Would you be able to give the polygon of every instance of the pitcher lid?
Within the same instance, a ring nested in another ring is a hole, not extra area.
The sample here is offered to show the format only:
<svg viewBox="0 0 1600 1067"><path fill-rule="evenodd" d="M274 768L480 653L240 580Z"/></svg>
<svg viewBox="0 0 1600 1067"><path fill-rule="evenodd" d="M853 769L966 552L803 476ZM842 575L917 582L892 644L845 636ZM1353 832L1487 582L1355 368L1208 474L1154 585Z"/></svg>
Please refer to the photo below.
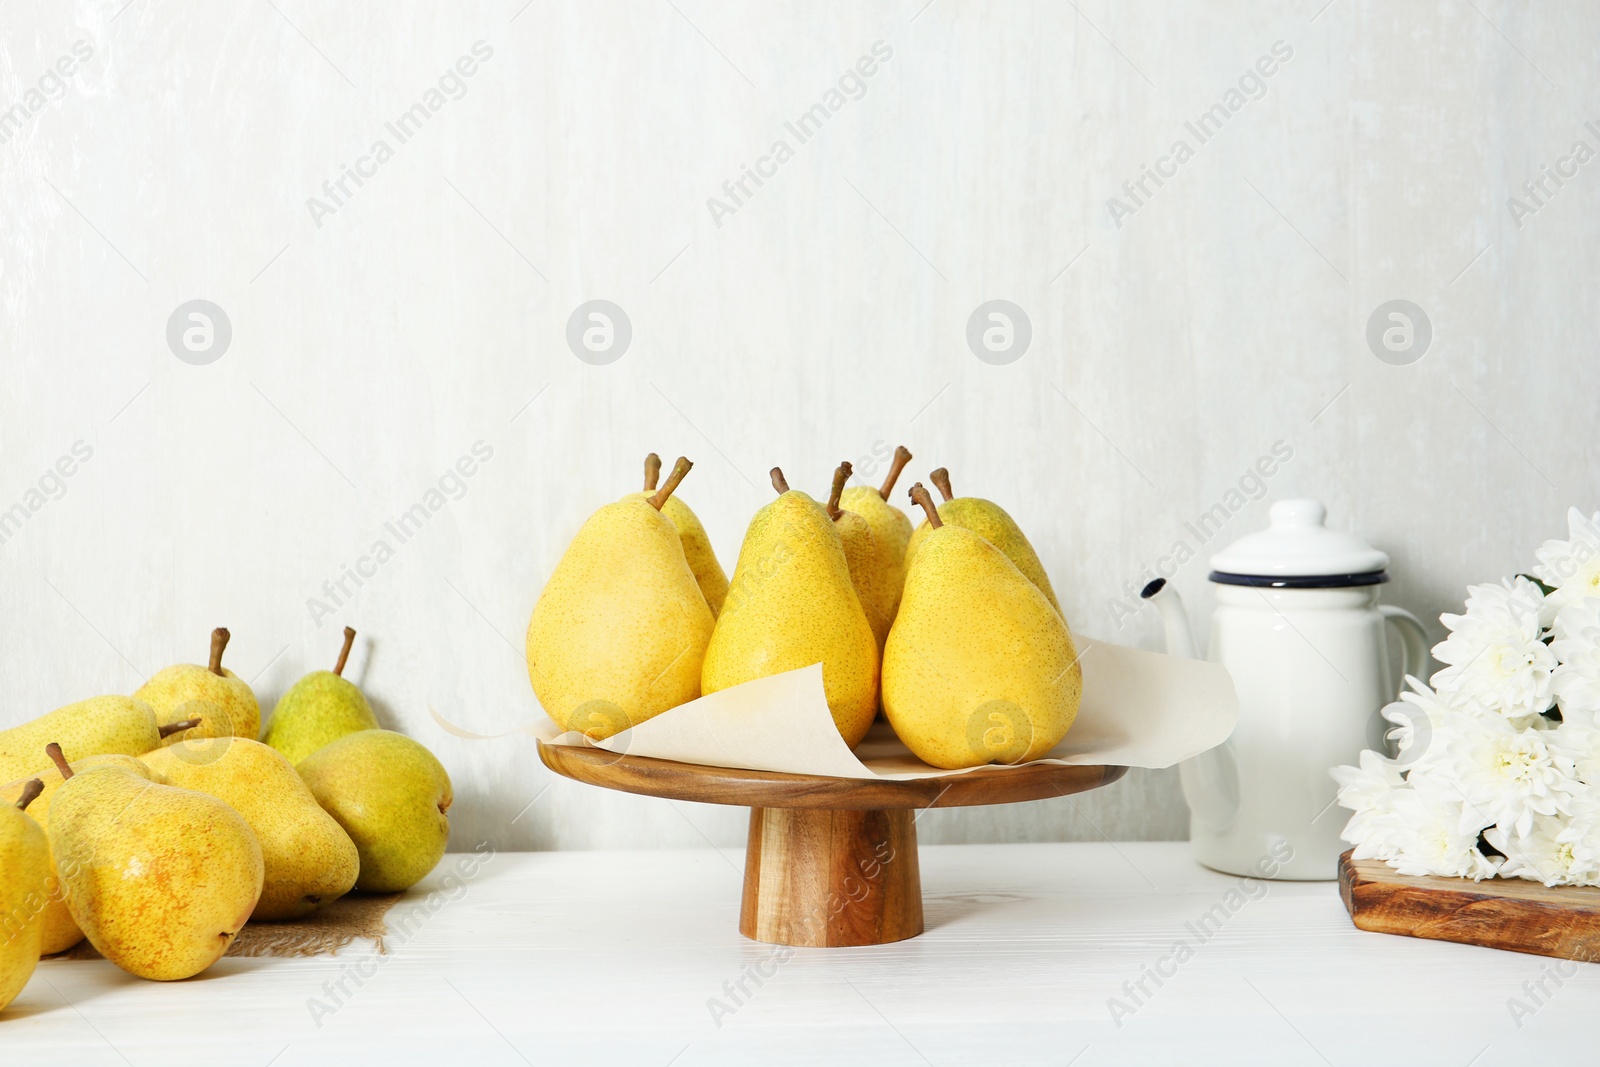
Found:
<svg viewBox="0 0 1600 1067"><path fill-rule="evenodd" d="M1321 502L1310 499L1292 499L1274 502L1269 509L1269 528L1242 537L1212 556L1210 581L1225 584L1286 588L1323 588L1378 584L1387 581L1388 556L1354 534L1326 529L1326 509Z"/></svg>

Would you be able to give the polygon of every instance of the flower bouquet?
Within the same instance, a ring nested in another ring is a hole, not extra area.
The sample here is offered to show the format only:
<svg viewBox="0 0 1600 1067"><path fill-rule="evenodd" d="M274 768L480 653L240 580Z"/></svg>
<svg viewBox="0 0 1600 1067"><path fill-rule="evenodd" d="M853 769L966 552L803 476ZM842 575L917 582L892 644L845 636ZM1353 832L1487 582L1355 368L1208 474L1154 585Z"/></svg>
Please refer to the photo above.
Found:
<svg viewBox="0 0 1600 1067"><path fill-rule="evenodd" d="M1537 567L1495 585L1469 586L1464 615L1440 615L1451 636L1432 651L1445 668L1432 676L1431 686L1408 676L1411 691L1383 710L1396 755L1363 750L1358 765L1334 768L1339 803L1354 812L1341 836L1354 846L1353 859L1381 859L1403 875L1530 879L1548 886L1600 886L1600 512L1589 518L1571 509L1568 540L1549 540L1536 552Z"/></svg>

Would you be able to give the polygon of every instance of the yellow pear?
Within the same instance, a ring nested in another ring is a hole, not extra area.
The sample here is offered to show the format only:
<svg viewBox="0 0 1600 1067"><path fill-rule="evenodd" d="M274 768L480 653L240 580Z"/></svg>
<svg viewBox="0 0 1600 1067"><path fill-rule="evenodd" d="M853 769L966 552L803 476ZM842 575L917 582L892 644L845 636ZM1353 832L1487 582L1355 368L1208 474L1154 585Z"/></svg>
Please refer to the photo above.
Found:
<svg viewBox="0 0 1600 1067"><path fill-rule="evenodd" d="M1060 614L1060 607L1047 575L1030 542L1009 514L998 505L984 499L971 497L953 498L946 468L940 468L929 475L945 499L936 509L940 519L946 525L959 526L973 531L1000 550L1043 594L1053 608ZM906 551L906 565L909 571L914 556L933 527L925 520L912 535Z"/></svg>
<svg viewBox="0 0 1600 1067"><path fill-rule="evenodd" d="M1053 748L1072 725L1080 704L1082 679L1072 638L1063 620L1038 589L1001 551L971 530L943 521L920 482L910 492L928 514L929 532L910 562L901 608L886 644L883 669L883 700L886 716L897 734L918 758L936 767L949 769L1038 759Z"/></svg>
<svg viewBox="0 0 1600 1067"><path fill-rule="evenodd" d="M67 907L65 892L52 854L49 861L49 876L45 903L39 915L41 926L41 955L50 955L64 951L82 941L84 936ZM40 782L40 792L26 810L43 831L48 831L50 802L63 780L59 770L52 764L49 769L40 771L36 777L10 783L0 787L0 800L8 804L17 803L34 782ZM118 766L145 777L152 777L152 772L138 758L128 755L94 755L73 761L74 771L80 771L99 766Z"/></svg>
<svg viewBox="0 0 1600 1067"><path fill-rule="evenodd" d="M891 624L898 609L904 580L906 548L913 532L912 524L903 511L888 502L896 481L913 454L903 446L897 446L887 477L880 489L858 486L846 488L841 496L840 505L844 510L860 515L871 528L878 558L877 566L883 586L889 594L887 613Z"/></svg>
<svg viewBox="0 0 1600 1067"><path fill-rule="evenodd" d="M888 578L880 568L880 558L872 529L863 517L840 507L840 499L845 481L850 477L852 465L846 460L837 468L826 510L840 536L852 585L881 651L891 625L890 605L891 600Z"/></svg>
<svg viewBox="0 0 1600 1067"><path fill-rule="evenodd" d="M268 921L298 918L347 893L356 882L359 860L355 844L336 820L323 809L288 759L267 744L236 737L220 747L203 740L183 741L142 756L143 762L173 786L210 795L227 803L249 823L261 847L264 869L263 887L251 919Z"/></svg>
<svg viewBox="0 0 1600 1067"><path fill-rule="evenodd" d="M154 708L141 699L115 695L96 697L63 707L19 726L0 732L0 781L23 780L52 767L45 745L56 741L73 760L92 755L108 754L141 755L159 746L166 735L196 726L197 722L173 722L164 727L159 724Z"/></svg>
<svg viewBox="0 0 1600 1067"><path fill-rule="evenodd" d="M314 671L301 678L277 702L263 740L281 753L294 765L313 752L341 736L362 730L378 728L378 720L361 690L342 675L357 632L348 626L344 630L344 642L333 671Z"/></svg>
<svg viewBox="0 0 1600 1067"><path fill-rule="evenodd" d="M532 615L526 639L526 654L531 685L546 713L563 729L579 731L596 740L608 737L701 695L701 664L715 620L686 559L677 528L660 511L693 464L681 457L665 484L651 497L630 496L596 510L576 535L541 593Z"/></svg>
<svg viewBox="0 0 1600 1067"><path fill-rule="evenodd" d="M25 811L42 787L35 778L14 804L0 805L0 1011L10 1004L26 985L37 965L41 952L41 911L48 892L49 854L45 833Z"/></svg>
<svg viewBox="0 0 1600 1067"><path fill-rule="evenodd" d="M202 720L196 728L166 735L163 744L171 744L181 739L210 738L237 736L255 739L260 735L260 714L258 702L248 684L222 665L222 657L231 635L225 627L213 630L209 665L179 664L164 668L145 683L134 695L154 707L160 724L171 724L196 718Z"/></svg>
<svg viewBox="0 0 1600 1067"><path fill-rule="evenodd" d="M448 774L434 755L417 741L396 732L374 729L346 735L316 751L295 768L318 802L348 834L359 854L359 873L355 887L365 892L397 892L409 887L433 870L446 851L449 833L448 812L454 797Z"/></svg>
<svg viewBox="0 0 1600 1067"><path fill-rule="evenodd" d="M716 557L708 536L698 517L680 497L675 494L667 498L660 511L671 521L678 532L686 559L714 617L720 613L728 588L728 578ZM635 495L648 500L657 488L661 466L659 456L650 452L645 461L645 491Z"/></svg>
<svg viewBox="0 0 1600 1067"><path fill-rule="evenodd" d="M118 766L94 767L76 775L52 744L51 752L64 779L51 804L49 842L74 920L100 954L134 975L155 980L178 980L201 972L223 955L256 906L263 885L263 857L256 836L242 816L221 800L201 793L156 783Z"/></svg>
<svg viewBox="0 0 1600 1067"><path fill-rule="evenodd" d="M752 519L743 542L727 598L705 654L701 688L708 694L759 678L821 663L827 703L841 735L852 748L862 739L876 714L879 655L873 632L852 585L842 540L825 510L806 494L789 489L780 469L774 468L771 477L779 498L761 508Z"/></svg>

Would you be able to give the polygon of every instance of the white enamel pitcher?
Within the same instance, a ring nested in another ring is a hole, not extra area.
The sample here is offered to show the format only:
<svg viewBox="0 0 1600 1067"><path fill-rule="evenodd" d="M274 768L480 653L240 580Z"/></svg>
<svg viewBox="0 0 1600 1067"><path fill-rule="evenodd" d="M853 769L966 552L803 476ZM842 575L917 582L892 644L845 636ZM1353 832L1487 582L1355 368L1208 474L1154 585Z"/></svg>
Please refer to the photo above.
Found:
<svg viewBox="0 0 1600 1067"><path fill-rule="evenodd" d="M1268 529L1245 536L1211 558L1216 601L1208 659L1226 666L1234 680L1240 708L1236 729L1225 743L1180 765L1181 785L1191 811L1191 848L1198 862L1222 872L1296 880L1335 879L1338 857L1348 846L1339 838L1348 814L1336 806L1331 767L1356 763L1363 747L1382 747L1381 707L1395 699L1405 674L1426 677L1429 649L1424 626L1409 612L1377 603L1389 557L1356 536L1325 528L1325 506L1311 499L1274 502ZM1169 655L1196 656L1188 619L1176 591L1159 578L1142 591L1161 611ZM1386 626L1393 624L1400 637L1404 663L1399 673L1390 669Z"/></svg>

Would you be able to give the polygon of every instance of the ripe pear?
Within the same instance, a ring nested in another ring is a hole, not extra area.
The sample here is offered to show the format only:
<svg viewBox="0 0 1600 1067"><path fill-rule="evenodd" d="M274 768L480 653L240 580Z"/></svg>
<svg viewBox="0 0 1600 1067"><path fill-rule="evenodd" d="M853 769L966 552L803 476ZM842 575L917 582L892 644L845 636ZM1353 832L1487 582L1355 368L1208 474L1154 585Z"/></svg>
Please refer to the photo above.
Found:
<svg viewBox="0 0 1600 1067"><path fill-rule="evenodd" d="M762 677L821 663L827 703L841 735L852 748L863 738L876 714L879 658L876 639L851 582L848 563L840 535L824 509L804 493L789 489L780 469L774 468L771 477L779 498L761 508L752 519L743 542L728 596L705 655L701 689L708 694Z"/></svg>
<svg viewBox="0 0 1600 1067"><path fill-rule="evenodd" d="M926 490L918 483L911 495L928 513L929 531L910 563L901 609L889 636L884 655L883 698L886 716L896 733L918 758L936 767L949 769L1038 759L1055 746L1072 726L1080 704L1082 679L1072 638L1063 620L1040 591L999 549L973 531L942 520Z"/></svg>
<svg viewBox="0 0 1600 1067"><path fill-rule="evenodd" d="M892 622L890 611L891 598L886 576L880 567L878 550L872 529L862 516L839 507L844 483L851 475L852 465L846 460L837 468L826 510L840 536L852 584L881 652Z"/></svg>
<svg viewBox="0 0 1600 1067"><path fill-rule="evenodd" d="M896 481L913 454L903 446L897 446L887 477L879 489L861 486L845 488L839 504L845 510L860 515L872 530L878 558L877 566L883 587L890 593L886 611L891 624L898 610L904 581L906 548L913 532L912 524L903 511L888 502Z"/></svg>
<svg viewBox="0 0 1600 1067"><path fill-rule="evenodd" d="M341 676L357 633L351 627L344 627L344 643L333 671L314 671L301 678L278 701L268 725L265 742L285 756L291 764L296 764L317 749L346 734L380 727L376 717L359 687Z"/></svg>
<svg viewBox="0 0 1600 1067"><path fill-rule="evenodd" d="M177 722L161 727L154 709L142 699L115 695L96 697L60 708L28 723L0 732L0 781L24 780L53 766L44 749L49 742L59 742L72 759L101 754L141 755L159 746L164 736L196 726L196 722Z"/></svg>
<svg viewBox="0 0 1600 1067"><path fill-rule="evenodd" d="M99 953L136 976L157 980L177 980L200 973L223 955L256 906L264 882L261 846L246 820L227 803L202 793L156 783L120 767L104 766L73 773L55 745L50 748L65 780L51 804L49 839L73 918Z"/></svg>
<svg viewBox="0 0 1600 1067"><path fill-rule="evenodd" d="M714 617L720 613L728 588L728 579L712 548L708 535L697 516L679 496L673 495L666 500L660 511L677 529L686 559ZM649 498L656 489L662 462L654 452L646 457L644 491L638 496Z"/></svg>
<svg viewBox="0 0 1600 1067"><path fill-rule="evenodd" d="M299 918L349 891L356 881L359 860L356 847L346 832L319 804L287 758L266 744L236 737L219 754L207 740L183 741L145 755L142 761L173 786L210 795L228 804L248 822L261 847L264 869L263 889L250 919L264 921Z"/></svg>
<svg viewBox="0 0 1600 1067"><path fill-rule="evenodd" d="M50 856L45 904L40 912L41 934L40 955L46 956L65 951L83 940L84 935L71 915L53 855ZM49 769L40 771L36 778L13 782L0 787L0 801L9 804L18 802L35 781L40 782L40 793L27 808L28 813L44 832L48 832L50 802L63 781L59 770L52 764ZM144 777L153 777L150 769L136 757L122 754L89 756L73 762L73 769L78 772L97 766L118 766Z"/></svg>
<svg viewBox="0 0 1600 1067"><path fill-rule="evenodd" d="M963 527L973 531L1000 550L1043 594L1053 608L1060 614L1059 604L1041 562L1027 538L1009 514L997 504L980 498L969 497L953 498L946 468L940 468L929 475L945 499L936 510L943 524ZM906 565L908 570L917 551L932 529L931 523L924 521L912 535L906 551Z"/></svg>
<svg viewBox="0 0 1600 1067"><path fill-rule="evenodd" d="M667 482L650 498L630 496L596 510L576 535L538 598L526 636L526 657L533 690L547 714L563 729L580 731L595 740L611 736L701 695L701 663L715 620L685 557L678 530L661 510L692 465L681 457Z"/></svg>
<svg viewBox="0 0 1600 1067"><path fill-rule="evenodd" d="M49 851L44 831L24 812L43 786L35 778L16 803L0 806L0 1010L4 1009L24 988L36 967L41 953L41 912L48 893Z"/></svg>
<svg viewBox="0 0 1600 1067"><path fill-rule="evenodd" d="M197 728L165 736L164 744L171 744L180 739L215 738L237 736L255 739L261 734L259 704L249 685L220 664L231 634L225 627L213 630L209 665L179 664L164 668L145 683L134 695L155 708L159 723L170 724L195 718L203 720Z"/></svg>
<svg viewBox="0 0 1600 1067"><path fill-rule="evenodd" d="M295 768L319 804L337 821L353 842L359 854L359 872L354 886L365 892L398 892L410 887L433 869L445 852L449 831L447 812L454 798L448 774L436 758L421 744L401 734L384 730L369 730L346 735L315 752Z"/></svg>

